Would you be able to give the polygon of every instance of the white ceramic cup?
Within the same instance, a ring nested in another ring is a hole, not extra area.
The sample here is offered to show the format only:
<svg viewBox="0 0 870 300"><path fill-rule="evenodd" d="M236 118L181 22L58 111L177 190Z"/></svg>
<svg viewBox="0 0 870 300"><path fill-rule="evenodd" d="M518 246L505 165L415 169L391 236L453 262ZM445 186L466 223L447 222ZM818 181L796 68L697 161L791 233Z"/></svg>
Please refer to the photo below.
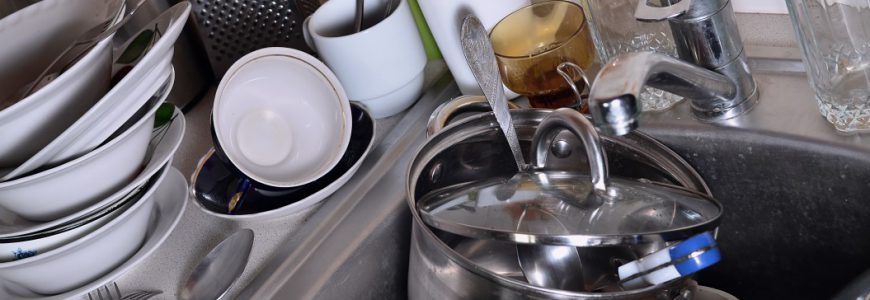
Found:
<svg viewBox="0 0 870 300"><path fill-rule="evenodd" d="M530 4L532 0L418 0L422 12L436 42L461 92L465 95L484 95L481 90L464 56L460 39L460 29L465 16L471 14L475 15L489 32L500 20L512 12ZM506 87L504 88L507 98L513 98L520 96Z"/></svg>
<svg viewBox="0 0 870 300"><path fill-rule="evenodd" d="M336 75L347 93L350 100L361 102L367 107L375 118L382 118L397 114L412 105L419 97L423 90L424 72L427 61L425 50L409 6L406 0L400 0L398 6L384 19L386 0L364 0L364 20L378 21L373 26L365 27L370 21L364 21L364 30L353 34L353 23L356 4L356 0L330 0L324 4L305 21L303 30L310 47L316 51L320 57Z"/></svg>

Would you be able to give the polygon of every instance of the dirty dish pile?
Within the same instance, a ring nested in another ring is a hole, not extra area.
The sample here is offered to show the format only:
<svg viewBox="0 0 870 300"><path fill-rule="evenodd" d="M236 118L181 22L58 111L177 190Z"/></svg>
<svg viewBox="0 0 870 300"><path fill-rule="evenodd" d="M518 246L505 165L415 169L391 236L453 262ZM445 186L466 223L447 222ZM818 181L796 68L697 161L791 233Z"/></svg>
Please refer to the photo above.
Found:
<svg viewBox="0 0 870 300"><path fill-rule="evenodd" d="M185 121L180 110L165 102L176 80L171 62L174 46L190 12L190 4L184 1L172 7L146 25L123 25L116 34L109 35L55 75L42 78L35 89L28 86L75 38L90 29L120 21L129 8L120 0L47 0L30 6L0 20L0 34L29 32L23 43L7 43L0 47L0 78L11 74L7 66L16 67L15 80L2 80L4 96L0 102L0 131L5 137L0 149L0 299L57 296L93 284L95 280L113 273L138 253L149 240L162 241L169 233L154 231L161 222L176 223L182 207L166 203L186 199L186 182L171 166L172 158L183 137ZM13 143L18 133L32 138L23 144ZM13 30L25 25L40 26L45 30ZM5 133L5 125L14 124L15 135ZM68 101L58 95L86 102L57 103ZM39 48L33 45L44 40L53 41Z"/></svg>
<svg viewBox="0 0 870 300"><path fill-rule="evenodd" d="M327 197L348 181L359 167L374 143L375 121L363 105L350 103L339 80L326 65L306 53L291 48L265 48L246 55L233 64L221 81L216 92L211 128L215 147L204 156L191 180L196 203L209 214L232 219L261 219L287 215L317 203Z"/></svg>

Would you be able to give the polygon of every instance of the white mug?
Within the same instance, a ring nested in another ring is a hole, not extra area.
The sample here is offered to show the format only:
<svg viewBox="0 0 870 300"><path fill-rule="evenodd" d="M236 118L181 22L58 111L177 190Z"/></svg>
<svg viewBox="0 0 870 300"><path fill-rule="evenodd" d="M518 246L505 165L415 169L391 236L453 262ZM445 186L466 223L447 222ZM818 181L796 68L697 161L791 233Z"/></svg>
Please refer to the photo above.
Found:
<svg viewBox="0 0 870 300"><path fill-rule="evenodd" d="M459 88L464 95L483 95L481 90L464 56L460 39L460 28L465 16L469 14L475 15L489 32L500 20L512 12L530 4L532 0L418 0L422 12L437 44ZM506 96L510 99L520 96L505 87Z"/></svg>
<svg viewBox="0 0 870 300"><path fill-rule="evenodd" d="M303 25L306 41L337 76L350 100L361 102L367 107L375 118L387 117L400 112L412 105L422 93L424 81L424 71L427 61L425 50L409 6L406 0L399 0L399 5L384 19L387 0L364 0L364 19L378 22L356 33L352 30L357 0L330 0L325 3L308 18Z"/></svg>

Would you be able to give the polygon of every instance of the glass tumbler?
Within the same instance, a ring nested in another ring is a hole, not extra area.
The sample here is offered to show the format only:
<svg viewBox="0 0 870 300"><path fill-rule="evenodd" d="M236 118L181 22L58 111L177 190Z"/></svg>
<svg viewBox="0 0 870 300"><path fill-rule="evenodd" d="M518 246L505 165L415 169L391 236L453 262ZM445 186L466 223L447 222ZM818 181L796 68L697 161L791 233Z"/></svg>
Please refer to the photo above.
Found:
<svg viewBox="0 0 870 300"><path fill-rule="evenodd" d="M668 22L644 22L636 20L633 16L640 0L584 0L584 4L588 10L593 29L593 33L598 51L604 63L622 54L632 52L651 51L677 57L675 45ZM683 99L683 97L650 87L644 87L641 92L640 97L643 110L666 110Z"/></svg>
<svg viewBox="0 0 870 300"><path fill-rule="evenodd" d="M513 91L528 98L531 106L535 108L547 108L576 107L579 103L571 83L566 80L557 69L560 64L573 63L587 72L595 61L595 49L583 9L575 3L564 1L549 1L531 4L508 15L495 25L490 33L490 37L498 62L500 74L506 86ZM573 83L580 92L586 87L580 72L570 72Z"/></svg>
<svg viewBox="0 0 870 300"><path fill-rule="evenodd" d="M870 1L838 0L786 0L787 6L801 47L810 83L814 90L821 114L838 130L844 132L867 131L870 127Z"/></svg>

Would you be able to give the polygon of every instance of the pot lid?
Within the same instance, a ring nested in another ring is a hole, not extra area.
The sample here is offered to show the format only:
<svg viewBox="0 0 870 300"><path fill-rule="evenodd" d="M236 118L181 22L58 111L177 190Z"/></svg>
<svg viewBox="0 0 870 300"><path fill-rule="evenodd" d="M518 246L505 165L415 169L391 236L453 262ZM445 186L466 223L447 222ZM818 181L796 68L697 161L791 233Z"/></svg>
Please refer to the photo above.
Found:
<svg viewBox="0 0 870 300"><path fill-rule="evenodd" d="M505 240L525 244L569 245L580 247L614 245L640 244L681 240L702 232L715 229L722 214L722 205L707 196L678 187L641 180L615 179L608 178L606 160L597 132L587 119L575 111L559 109L547 116L539 125L532 142L531 160L534 166L532 170L522 171L510 178L499 178L456 185L433 191L423 196L418 203L418 209L423 220L431 226L451 233L474 238ZM584 142L591 170L588 174L547 169L546 158L553 140L563 129L571 131Z"/></svg>
<svg viewBox="0 0 870 300"><path fill-rule="evenodd" d="M588 246L642 243L657 240L678 240L697 232L709 230L708 226L718 220L722 212L721 206L714 200L686 190L649 183L620 179L611 179L606 193L596 192L587 174L568 172L546 171L542 172L521 172L510 178L503 178L451 187L435 191L423 197L419 203L419 209L423 218L429 225L445 231L469 237L508 240L519 243Z"/></svg>

